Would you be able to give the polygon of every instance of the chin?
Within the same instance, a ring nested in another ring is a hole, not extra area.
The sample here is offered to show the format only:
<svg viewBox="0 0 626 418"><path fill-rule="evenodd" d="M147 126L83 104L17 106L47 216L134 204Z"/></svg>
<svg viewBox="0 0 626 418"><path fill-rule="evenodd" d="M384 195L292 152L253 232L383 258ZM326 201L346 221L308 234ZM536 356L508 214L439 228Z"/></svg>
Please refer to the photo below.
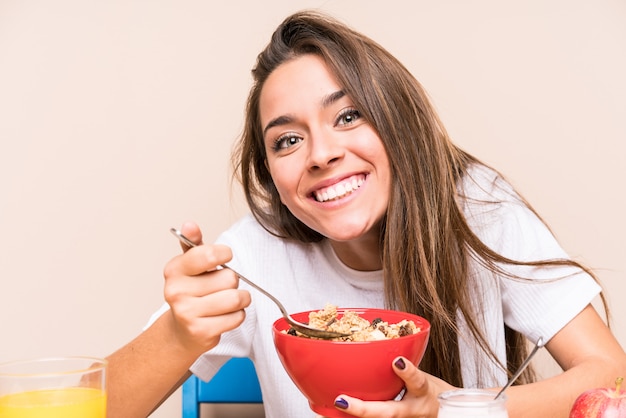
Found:
<svg viewBox="0 0 626 418"><path fill-rule="evenodd" d="M342 225L331 231L327 231L327 234L321 233L333 242L348 244L348 243L371 242L372 238L377 243L379 242L380 230L376 228L352 228L349 226Z"/></svg>
<svg viewBox="0 0 626 418"><path fill-rule="evenodd" d="M341 212L330 214L324 219L309 222L305 222L306 225L331 241L341 243L358 242L362 240L369 243L373 238L378 244L380 236L381 221L374 221L368 213L363 214L363 217L353 211L351 213Z"/></svg>

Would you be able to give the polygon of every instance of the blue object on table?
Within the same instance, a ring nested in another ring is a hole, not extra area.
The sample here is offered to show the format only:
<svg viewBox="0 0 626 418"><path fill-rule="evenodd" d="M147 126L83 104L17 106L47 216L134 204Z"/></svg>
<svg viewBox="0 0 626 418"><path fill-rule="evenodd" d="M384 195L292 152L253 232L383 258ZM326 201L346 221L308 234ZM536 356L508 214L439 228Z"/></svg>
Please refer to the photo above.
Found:
<svg viewBox="0 0 626 418"><path fill-rule="evenodd" d="M254 366L250 358L233 358L226 362L214 377L206 383L193 374L182 386L182 418L200 418L200 404L205 403L262 403L262 394Z"/></svg>

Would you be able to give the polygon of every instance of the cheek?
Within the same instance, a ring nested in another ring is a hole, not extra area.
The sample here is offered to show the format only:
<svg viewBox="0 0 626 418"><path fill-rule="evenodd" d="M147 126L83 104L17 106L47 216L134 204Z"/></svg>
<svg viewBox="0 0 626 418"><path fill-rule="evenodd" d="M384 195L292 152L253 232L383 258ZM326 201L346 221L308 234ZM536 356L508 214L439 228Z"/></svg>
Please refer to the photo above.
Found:
<svg viewBox="0 0 626 418"><path fill-rule="evenodd" d="M277 163L276 161L272 162L273 161L268 162L266 159L266 166L271 177L275 187L278 192L281 202L281 203L286 204L286 197L288 197L289 191L291 187L290 180L293 181L292 176L289 176L289 169L282 164Z"/></svg>
<svg viewBox="0 0 626 418"><path fill-rule="evenodd" d="M275 186L278 192L280 199L280 200L283 205L287 205L287 204L284 197L285 196L285 192L284 191L280 186L275 183Z"/></svg>
<svg viewBox="0 0 626 418"><path fill-rule="evenodd" d="M362 154L363 158L371 162L376 166L377 170L381 176L390 177L390 164L387 152L381 140L377 136L373 135L362 147Z"/></svg>

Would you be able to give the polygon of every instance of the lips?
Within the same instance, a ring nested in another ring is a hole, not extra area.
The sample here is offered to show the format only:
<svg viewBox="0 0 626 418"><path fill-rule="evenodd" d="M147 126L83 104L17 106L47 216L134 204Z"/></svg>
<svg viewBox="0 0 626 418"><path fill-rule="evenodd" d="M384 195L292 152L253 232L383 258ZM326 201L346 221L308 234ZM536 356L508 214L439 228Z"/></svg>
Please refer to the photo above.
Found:
<svg viewBox="0 0 626 418"><path fill-rule="evenodd" d="M323 188L313 192L313 195L318 202L325 202L335 200L343 197L358 189L365 181L365 175L359 174L360 175L355 175L345 179L329 187Z"/></svg>

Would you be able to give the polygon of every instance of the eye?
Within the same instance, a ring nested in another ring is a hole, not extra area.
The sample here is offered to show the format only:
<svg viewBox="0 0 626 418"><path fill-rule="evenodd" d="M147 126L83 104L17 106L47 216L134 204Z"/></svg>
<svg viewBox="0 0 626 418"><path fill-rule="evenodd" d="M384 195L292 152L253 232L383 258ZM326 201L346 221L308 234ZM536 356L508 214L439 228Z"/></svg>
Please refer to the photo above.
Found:
<svg viewBox="0 0 626 418"><path fill-rule="evenodd" d="M302 138L292 133L290 133L281 136L274 141L272 147L272 151L279 151L288 148L297 144L302 141Z"/></svg>
<svg viewBox="0 0 626 418"><path fill-rule="evenodd" d="M356 109L352 108L348 108L342 110L338 116L335 123L336 126L341 126L341 125L345 126L350 125L356 121L361 118L360 112Z"/></svg>

